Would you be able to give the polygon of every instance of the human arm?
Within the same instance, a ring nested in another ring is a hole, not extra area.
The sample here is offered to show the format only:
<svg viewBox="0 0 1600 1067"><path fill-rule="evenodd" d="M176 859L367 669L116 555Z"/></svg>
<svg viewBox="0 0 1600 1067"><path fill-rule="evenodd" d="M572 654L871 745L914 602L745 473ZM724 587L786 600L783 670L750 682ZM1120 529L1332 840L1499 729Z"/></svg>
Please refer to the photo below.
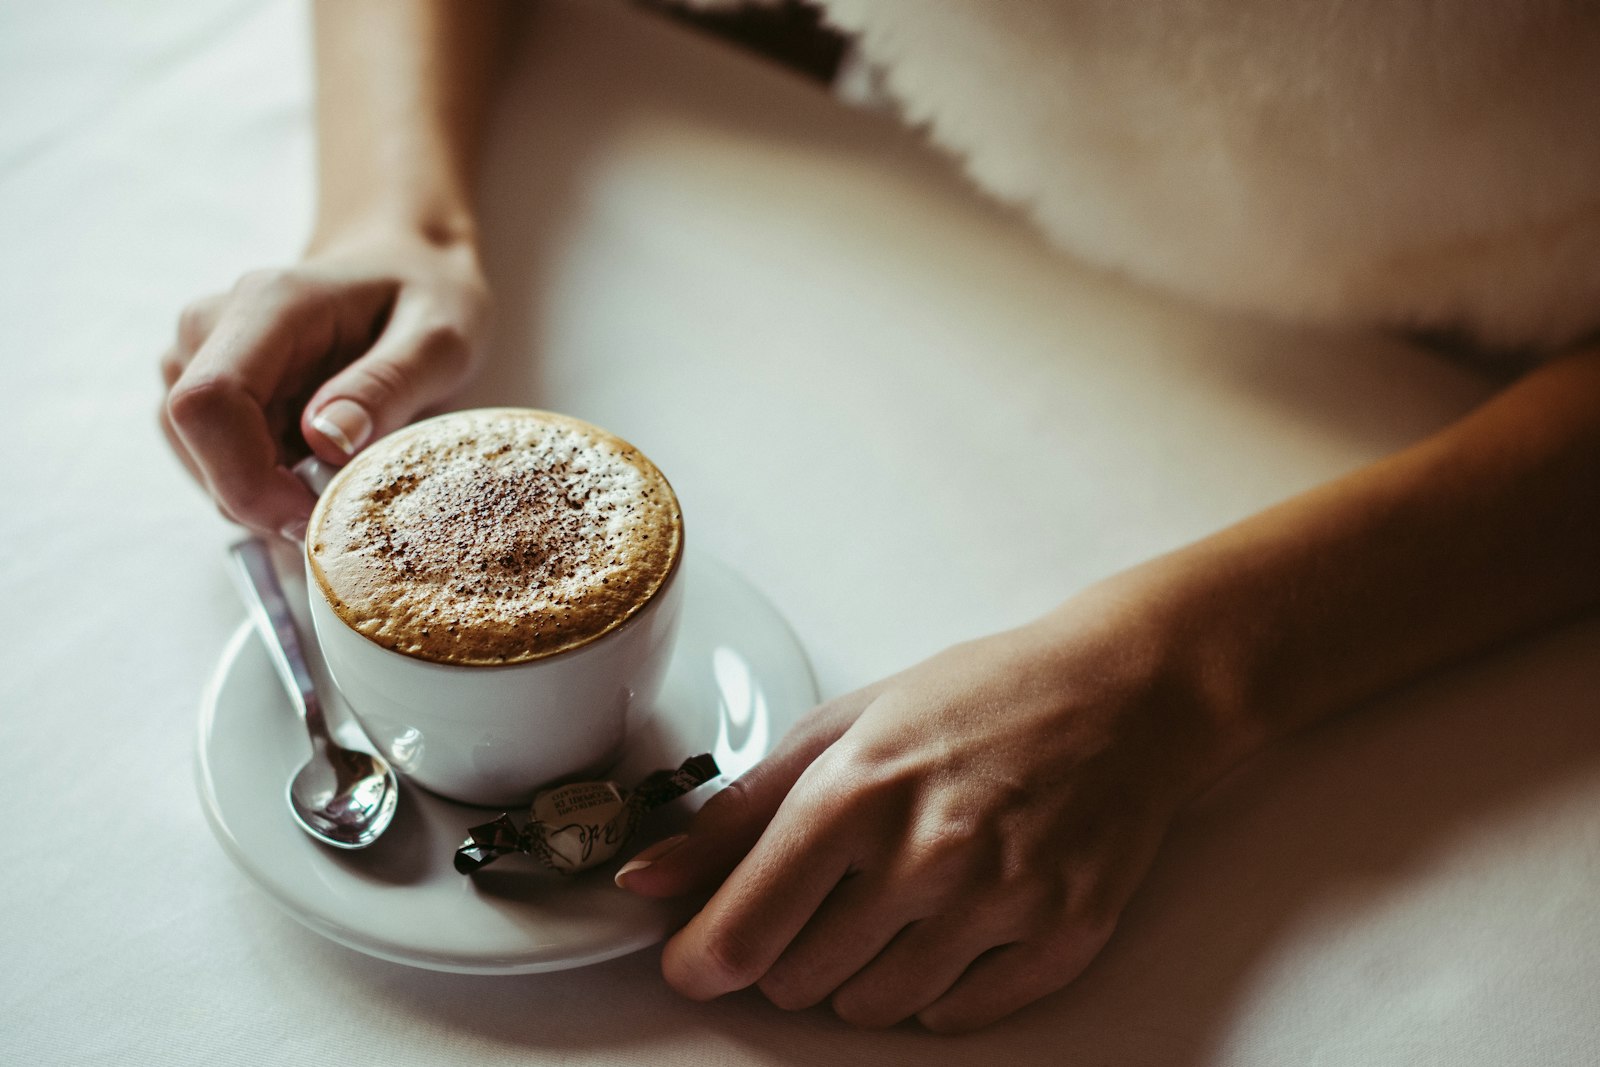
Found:
<svg viewBox="0 0 1600 1067"><path fill-rule="evenodd" d="M1432 668L1600 603L1600 353L1585 352L1551 363L1419 445L1265 511L1213 536L1108 579L1019 630L959 646L899 675L821 707L762 765L706 805L686 841L620 878L628 888L655 897L716 886L711 902L669 944L662 963L669 981L688 995L705 998L754 983L784 1008L830 1000L842 1017L870 1026L914 1015L936 1030L981 1026L1070 981L1103 945L1177 809L1229 768L1284 735Z"/></svg>
<svg viewBox="0 0 1600 1067"><path fill-rule="evenodd" d="M161 363L168 392L160 414L171 446L227 516L256 529L296 534L311 511L312 496L286 468L307 448L336 465L368 442L445 401L470 376L485 330L490 296L478 261L477 230L471 196L474 162L513 6L498 0L325 0L315 5L318 170L317 218L307 252L292 268L248 273L230 291L197 300L180 317L176 341Z"/></svg>

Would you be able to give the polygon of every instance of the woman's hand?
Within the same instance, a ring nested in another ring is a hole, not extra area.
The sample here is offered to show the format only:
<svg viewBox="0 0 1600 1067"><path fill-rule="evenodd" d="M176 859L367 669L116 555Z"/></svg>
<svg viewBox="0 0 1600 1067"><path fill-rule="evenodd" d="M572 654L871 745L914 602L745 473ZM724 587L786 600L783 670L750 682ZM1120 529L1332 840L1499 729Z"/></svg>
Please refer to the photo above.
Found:
<svg viewBox="0 0 1600 1067"><path fill-rule="evenodd" d="M707 803L682 842L664 842L618 873L619 885L647 896L668 896L720 886L704 909L667 944L663 966L668 982L688 996L703 1000L753 984L780 1008L802 1009L826 1000L846 1020L863 1026L888 1026L914 1015L932 1030L957 1031L984 1025L1071 981L1103 947L1179 805L1195 789L1214 750L1184 688L1166 676L1158 645L1100 623L1092 611L1072 611L1008 633L957 646L911 670L819 708L797 727L777 753Z"/></svg>
<svg viewBox="0 0 1600 1067"><path fill-rule="evenodd" d="M768 759L706 805L683 840L661 843L618 872L619 885L653 897L717 888L707 905L666 947L663 966L670 983L702 999L756 983L779 1006L801 1007L828 999L846 1020L879 1026L913 1015L935 1030L966 1029L992 1021L1071 980L1104 943L1177 807L1237 760L1294 731L1451 660L1600 604L1600 350L1585 349L1543 365L1458 422L1401 452L1301 494L1211 536L1109 578L1034 625L955 648L905 673L820 708Z"/></svg>
<svg viewBox="0 0 1600 1067"><path fill-rule="evenodd" d="M176 342L161 361L168 392L160 416L171 446L227 517L255 529L300 537L314 500L288 468L309 451L338 466L373 440L447 401L470 377L485 333L489 298L474 244L468 239L435 239L398 226L366 229L317 246L296 267L246 274L231 291L195 301L180 316Z"/></svg>
<svg viewBox="0 0 1600 1067"><path fill-rule="evenodd" d="M289 269L248 274L230 292L199 300L183 311L175 344L161 363L168 390L161 420L175 451L229 519L299 540L314 500L288 469L308 449L338 465L369 442L448 400L469 378L485 332L489 294L478 260L471 198L477 149L502 49L520 5L487 2L463 5L446 0L329 0L314 5L318 195L316 235L304 260Z"/></svg>

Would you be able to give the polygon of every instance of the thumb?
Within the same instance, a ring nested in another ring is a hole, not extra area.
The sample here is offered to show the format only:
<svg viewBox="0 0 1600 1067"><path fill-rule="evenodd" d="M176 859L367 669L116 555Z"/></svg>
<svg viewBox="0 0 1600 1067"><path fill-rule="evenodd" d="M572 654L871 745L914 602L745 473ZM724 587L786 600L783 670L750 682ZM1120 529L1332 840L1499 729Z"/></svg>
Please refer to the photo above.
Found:
<svg viewBox="0 0 1600 1067"><path fill-rule="evenodd" d="M778 750L708 800L692 822L687 833L652 845L619 869L615 877L617 886L640 895L657 898L709 892L721 883L755 845L803 772L854 723L882 686L875 686L841 697L812 711L786 738Z"/></svg>
<svg viewBox="0 0 1600 1067"><path fill-rule="evenodd" d="M307 405L300 424L305 439L320 459L341 465L371 442L409 423L423 412L444 402L465 383L474 361L468 332L459 324L440 319L424 320L398 306L387 328L368 352L324 384Z"/></svg>

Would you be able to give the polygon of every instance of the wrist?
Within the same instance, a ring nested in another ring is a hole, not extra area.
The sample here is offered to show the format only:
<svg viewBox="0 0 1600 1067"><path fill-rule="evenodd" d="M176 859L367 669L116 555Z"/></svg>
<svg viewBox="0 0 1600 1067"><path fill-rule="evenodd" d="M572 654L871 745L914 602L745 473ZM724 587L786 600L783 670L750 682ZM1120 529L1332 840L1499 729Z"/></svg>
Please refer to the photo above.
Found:
<svg viewBox="0 0 1600 1067"><path fill-rule="evenodd" d="M1223 610L1218 596L1167 557L1112 576L1076 596L1038 622L1082 664L1085 654L1104 680L1127 695L1124 706L1141 710L1147 721L1131 724L1132 733L1148 748L1181 802L1197 794L1272 739L1253 709L1259 630L1237 606Z"/></svg>
<svg viewBox="0 0 1600 1067"><path fill-rule="evenodd" d="M307 248L308 256L350 243L422 243L442 249L467 249L476 254L478 245L478 228L475 214L469 204L449 198L429 198L391 197L377 199L356 209L325 203L320 206Z"/></svg>

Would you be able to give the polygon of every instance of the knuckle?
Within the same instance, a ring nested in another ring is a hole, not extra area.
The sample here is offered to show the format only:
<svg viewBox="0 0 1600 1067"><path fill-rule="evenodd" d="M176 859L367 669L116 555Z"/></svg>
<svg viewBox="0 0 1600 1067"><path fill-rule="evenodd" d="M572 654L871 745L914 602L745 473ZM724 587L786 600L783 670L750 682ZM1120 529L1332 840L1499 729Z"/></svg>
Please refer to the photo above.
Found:
<svg viewBox="0 0 1600 1067"><path fill-rule="evenodd" d="M304 289L304 282L292 271L281 269L263 269L248 272L239 278L234 287L233 293L242 300L261 303L285 303L291 300Z"/></svg>
<svg viewBox="0 0 1600 1067"><path fill-rule="evenodd" d="M990 836L987 828L975 813L947 809L923 821L919 826L913 840L924 851L931 854L966 853L984 844Z"/></svg>
<svg viewBox="0 0 1600 1067"><path fill-rule="evenodd" d="M275 516L262 507L262 494L251 486L231 486L226 488L218 487L216 491L219 511L233 522L259 530L270 531L276 529Z"/></svg>
<svg viewBox="0 0 1600 1067"><path fill-rule="evenodd" d="M1080 954L1087 945L1090 956L1100 950L1113 936L1120 918L1120 913L1094 914L1075 917L1064 912L1057 915L1050 931L1043 939L1050 948L1051 957L1057 959Z"/></svg>
<svg viewBox="0 0 1600 1067"><path fill-rule="evenodd" d="M1048 937L1074 922L1067 888L1057 879L1040 877L1027 884L997 884L974 909L974 917L981 917L981 925L993 936L1007 940L1023 940L1032 941Z"/></svg>
<svg viewBox="0 0 1600 1067"><path fill-rule="evenodd" d="M918 1013L917 1018L919 1024L928 1031L939 1035L950 1036L961 1034L976 1028L981 1024L979 1020L964 1013L946 1009L930 1008Z"/></svg>
<svg viewBox="0 0 1600 1067"><path fill-rule="evenodd" d="M809 840L819 843L827 843L832 847L848 847L847 842L878 838L889 823L879 817L870 799L845 787L837 787L827 781L802 775L790 792L782 799L781 812L790 825L801 828Z"/></svg>
<svg viewBox="0 0 1600 1067"><path fill-rule="evenodd" d="M372 362L364 367L367 382L366 391L372 396L380 408L387 407L410 395L411 373L405 364L391 359L380 359Z"/></svg>
<svg viewBox="0 0 1600 1067"><path fill-rule="evenodd" d="M797 1011L812 1007L820 1001L821 997L813 992L786 970L780 967L776 967L759 980L758 987L767 1000L780 1010Z"/></svg>
<svg viewBox="0 0 1600 1067"><path fill-rule="evenodd" d="M792 729L792 734L817 734L825 736L831 741L842 731L836 722L843 714L842 709L846 698L839 698L815 706L803 714Z"/></svg>
<svg viewBox="0 0 1600 1067"><path fill-rule="evenodd" d="M468 336L466 330L458 323L441 319L424 324L418 331L417 337L419 350L429 355L443 355L455 350L464 349L468 346Z"/></svg>
<svg viewBox="0 0 1600 1067"><path fill-rule="evenodd" d="M226 498L213 486L205 486L211 494L211 505L224 520L239 526L249 526L255 530L267 530L267 526L257 522L251 522L251 513L239 509L232 498Z"/></svg>
<svg viewBox="0 0 1600 1067"><path fill-rule="evenodd" d="M238 383L223 375L216 375L185 382L180 380L172 388L167 401L167 414L173 425L179 428L193 427L212 421L226 413L230 397L241 389Z"/></svg>
<svg viewBox="0 0 1600 1067"><path fill-rule="evenodd" d="M1028 925L1035 928L1050 929L1058 928L1069 921L1071 916L1071 897L1067 886L1059 878L1039 878L1012 888L1012 894L1018 898L1016 911Z"/></svg>
<svg viewBox="0 0 1600 1067"><path fill-rule="evenodd" d="M831 998L830 1007L836 1017L850 1025L862 1029L882 1029L898 1023L905 1017L904 1013L895 1011L871 997L858 994L848 990L842 990Z"/></svg>
<svg viewBox="0 0 1600 1067"><path fill-rule="evenodd" d="M941 873L945 877L953 876L957 871L991 871L993 844L991 836L979 818L965 813L947 811L920 820L910 833L906 846L907 857L914 867Z"/></svg>
<svg viewBox="0 0 1600 1067"><path fill-rule="evenodd" d="M750 786L742 777L732 781L708 799L696 817L696 823L708 823L714 826L736 824L743 821L751 808Z"/></svg>
<svg viewBox="0 0 1600 1067"><path fill-rule="evenodd" d="M731 988L743 988L755 983L762 975L761 961L754 945L748 938L725 926L712 932L704 942L702 952L706 969L719 982Z"/></svg>
<svg viewBox="0 0 1600 1067"><path fill-rule="evenodd" d="M909 803L920 790L921 784L917 766L895 754L877 751L872 745L847 735L823 751L806 771L806 778L819 788L838 797L848 805L874 808Z"/></svg>
<svg viewBox="0 0 1600 1067"><path fill-rule="evenodd" d="M445 376L452 377L464 374L471 366L473 353L471 341L466 331L461 325L451 322L435 322L424 327L417 336L416 357L427 365L431 372Z"/></svg>
<svg viewBox="0 0 1600 1067"><path fill-rule="evenodd" d="M192 302L180 310L177 326L177 336L180 346L187 351L193 352L201 346L210 332L213 304L208 298Z"/></svg>

